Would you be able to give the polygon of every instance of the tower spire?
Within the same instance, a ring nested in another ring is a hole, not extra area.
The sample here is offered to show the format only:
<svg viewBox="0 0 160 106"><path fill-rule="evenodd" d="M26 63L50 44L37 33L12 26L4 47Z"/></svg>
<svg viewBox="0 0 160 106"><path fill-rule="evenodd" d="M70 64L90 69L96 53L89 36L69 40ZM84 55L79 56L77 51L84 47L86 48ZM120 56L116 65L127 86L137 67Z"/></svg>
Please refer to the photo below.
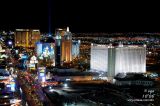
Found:
<svg viewBox="0 0 160 106"><path fill-rule="evenodd" d="M67 27L67 32L69 32L69 27Z"/></svg>

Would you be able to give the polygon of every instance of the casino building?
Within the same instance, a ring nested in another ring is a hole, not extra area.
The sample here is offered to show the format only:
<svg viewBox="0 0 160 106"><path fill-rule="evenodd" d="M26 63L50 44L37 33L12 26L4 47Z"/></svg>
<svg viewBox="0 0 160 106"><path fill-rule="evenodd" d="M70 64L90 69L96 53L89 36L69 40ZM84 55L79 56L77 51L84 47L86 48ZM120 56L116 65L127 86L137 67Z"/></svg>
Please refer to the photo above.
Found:
<svg viewBox="0 0 160 106"><path fill-rule="evenodd" d="M35 46L35 43L40 40L40 30L36 29L16 29L15 34L15 47L31 48L35 48L36 44Z"/></svg>
<svg viewBox="0 0 160 106"><path fill-rule="evenodd" d="M144 45L121 45L123 44L116 46L109 45L91 44L91 56L90 67L91 71L98 71L107 72L108 77L113 77L119 73L145 73L146 71L146 46Z"/></svg>
<svg viewBox="0 0 160 106"><path fill-rule="evenodd" d="M56 66L63 66L64 63L69 63L75 58L80 55L79 54L80 41L72 40L72 34L69 30L69 27L65 28L67 29L63 29L59 28L55 30L55 50L56 54L55 56L56 62Z"/></svg>

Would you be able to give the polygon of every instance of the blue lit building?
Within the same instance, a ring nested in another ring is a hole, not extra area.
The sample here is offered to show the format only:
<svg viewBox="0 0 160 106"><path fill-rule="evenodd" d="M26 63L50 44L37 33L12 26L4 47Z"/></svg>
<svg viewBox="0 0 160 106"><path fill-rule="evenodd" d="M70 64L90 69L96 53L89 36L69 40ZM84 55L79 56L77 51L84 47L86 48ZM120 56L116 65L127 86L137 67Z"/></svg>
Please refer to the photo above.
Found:
<svg viewBox="0 0 160 106"><path fill-rule="evenodd" d="M76 41L78 40L73 40L72 43L72 57L73 59L79 56L80 52L80 40Z"/></svg>
<svg viewBox="0 0 160 106"><path fill-rule="evenodd" d="M48 40L51 38L47 38L47 40L45 42L43 41L36 43L36 47L37 47L36 51L38 59L41 60L45 60L50 61L52 66L55 66L55 43L54 39Z"/></svg>

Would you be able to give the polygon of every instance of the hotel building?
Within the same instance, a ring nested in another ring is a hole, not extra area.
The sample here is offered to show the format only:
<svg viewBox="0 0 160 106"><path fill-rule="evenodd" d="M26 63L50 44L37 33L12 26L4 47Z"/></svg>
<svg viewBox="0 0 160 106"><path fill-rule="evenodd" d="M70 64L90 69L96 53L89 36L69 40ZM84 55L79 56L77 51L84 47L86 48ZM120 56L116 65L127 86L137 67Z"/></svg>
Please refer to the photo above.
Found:
<svg viewBox="0 0 160 106"><path fill-rule="evenodd" d="M72 40L72 59L73 59L79 56L80 52L80 40L76 41L78 40Z"/></svg>
<svg viewBox="0 0 160 106"><path fill-rule="evenodd" d="M66 28L68 29L59 29L61 28L56 29L55 34L56 32L56 55L57 53L56 57L57 65L59 64L59 61L62 66L64 62L65 63L70 63L72 60L72 34L69 30L69 27ZM60 62L59 60L60 58Z"/></svg>
<svg viewBox="0 0 160 106"><path fill-rule="evenodd" d="M15 34L15 47L19 47L30 48L34 48L35 47L35 43L40 40L40 30L30 29L16 29Z"/></svg>
<svg viewBox="0 0 160 106"><path fill-rule="evenodd" d="M91 44L91 59L90 63L91 67L90 67L92 71L100 71L107 72L108 77L113 77L119 73L145 73L146 71L146 46L144 45L121 45L117 46L107 45Z"/></svg>

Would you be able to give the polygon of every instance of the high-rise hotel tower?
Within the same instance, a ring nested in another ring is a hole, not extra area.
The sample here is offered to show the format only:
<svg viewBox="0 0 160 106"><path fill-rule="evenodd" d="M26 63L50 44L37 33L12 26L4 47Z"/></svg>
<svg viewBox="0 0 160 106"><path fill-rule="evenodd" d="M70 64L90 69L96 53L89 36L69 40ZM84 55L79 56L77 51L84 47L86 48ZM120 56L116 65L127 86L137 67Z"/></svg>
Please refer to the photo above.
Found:
<svg viewBox="0 0 160 106"><path fill-rule="evenodd" d="M93 44L91 46L91 70L96 71L100 71L107 72L107 74L109 77L113 77L119 73L145 73L146 71L146 46L144 45L122 45L122 44L118 46L107 45Z"/></svg>
<svg viewBox="0 0 160 106"><path fill-rule="evenodd" d="M15 34L15 47L18 47L31 48L35 47L35 43L40 40L40 30L30 29L16 29Z"/></svg>
<svg viewBox="0 0 160 106"><path fill-rule="evenodd" d="M56 65L62 64L64 63L68 63L72 61L72 34L69 30L69 27L66 28L68 29L56 29L55 33L56 35L56 39L55 37L56 41L56 59L57 63Z"/></svg>
<svg viewBox="0 0 160 106"><path fill-rule="evenodd" d="M62 45L61 52L62 50L61 54L62 52L61 57L61 61L66 62L71 62L72 60L72 34L69 30L69 27L67 27L67 31L65 32L63 37L62 38Z"/></svg>

